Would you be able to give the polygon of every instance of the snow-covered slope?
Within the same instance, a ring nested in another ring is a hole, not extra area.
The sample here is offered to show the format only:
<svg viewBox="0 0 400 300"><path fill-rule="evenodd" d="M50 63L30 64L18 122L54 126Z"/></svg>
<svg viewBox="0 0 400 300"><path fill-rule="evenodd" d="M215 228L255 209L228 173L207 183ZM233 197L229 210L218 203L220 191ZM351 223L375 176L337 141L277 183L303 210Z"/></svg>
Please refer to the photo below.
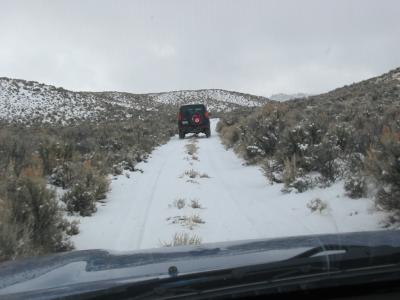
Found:
<svg viewBox="0 0 400 300"><path fill-rule="evenodd" d="M309 94L302 93L288 94L281 93L277 94L274 94L269 97L269 99L276 101L287 101L293 99L301 98L305 98L311 95Z"/></svg>
<svg viewBox="0 0 400 300"><path fill-rule="evenodd" d="M55 123L59 121L64 122L77 119L95 118L103 108L97 104L93 96L89 95L83 95L35 82L0 78L0 119L8 121L14 121L27 122L37 120Z"/></svg>
<svg viewBox="0 0 400 300"><path fill-rule="evenodd" d="M129 117L132 110L143 109L138 98L132 96L127 99L123 93L119 93L119 97L112 97L112 93L75 92L36 82L4 78L0 78L0 120L8 122L29 123L37 122L42 123L60 124L64 125L81 121L89 121L93 122L111 120L109 119Z"/></svg>
<svg viewBox="0 0 400 300"><path fill-rule="evenodd" d="M168 106L175 109L175 106L195 102L205 103L211 112L226 111L242 106L259 106L269 100L266 98L234 92L218 90L178 91L154 94L137 94L118 92L75 92L36 82L5 78L0 78L0 121L29 123L36 122L56 124L67 124L82 121L103 121L113 119L129 118L136 111L154 111L162 107Z"/></svg>
<svg viewBox="0 0 400 300"><path fill-rule="evenodd" d="M179 91L153 94L149 95L157 102L167 104L176 104L180 105L184 104L200 102L206 104L209 109L213 111L226 111L238 106L259 106L266 103L268 99L264 97L257 96L235 92L217 89L211 89L207 90Z"/></svg>
<svg viewBox="0 0 400 300"><path fill-rule="evenodd" d="M384 218L384 214L376 210L371 199L351 199L346 196L341 181L326 189L320 188L301 193L281 193L283 184L270 185L259 169L254 166L244 166L242 161L230 150L225 149L215 131L216 120L212 119L213 135L208 139L202 136L194 139L188 138L181 140L176 136L153 152L148 162L137 165L143 172L129 172L112 180L111 189L107 201L98 205L98 211L91 217L72 217L80 220L80 234L72 238L77 249L85 249L98 248L120 250L130 250L157 247L170 243L175 234L201 239L203 243L245 239L274 237L371 230L380 229L380 221ZM310 208L317 198L326 204L326 208L312 212ZM190 155L187 151L187 144L195 144L198 148L197 153ZM193 201L197 201L197 205L193 205ZM181 204L176 203L180 198Z"/></svg>

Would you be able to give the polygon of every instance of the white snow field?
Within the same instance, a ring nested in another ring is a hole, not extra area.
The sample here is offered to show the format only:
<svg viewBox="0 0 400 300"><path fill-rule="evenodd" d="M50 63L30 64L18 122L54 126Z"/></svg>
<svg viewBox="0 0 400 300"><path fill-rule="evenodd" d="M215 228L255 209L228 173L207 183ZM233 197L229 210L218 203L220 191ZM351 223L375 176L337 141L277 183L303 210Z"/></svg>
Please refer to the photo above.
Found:
<svg viewBox="0 0 400 300"><path fill-rule="evenodd" d="M302 193L281 193L282 184L270 185L258 167L244 165L242 160L231 150L225 150L215 130L217 120L212 120L212 136L208 139L202 136L180 140L175 136L166 144L154 150L147 163L141 163L137 166L144 172L130 172L114 178L106 202L98 205L98 211L91 217L77 217L80 221L80 233L72 238L77 249L90 249L131 250L160 247L171 241L175 233L187 233L201 238L201 243L224 241L328 233L374 230L381 229L384 213L375 210L372 199L350 199L344 195L343 183L339 182L328 188L316 189ZM321 212L311 212L306 204L317 197L329 205ZM197 159L187 153L186 145L194 141L198 148ZM184 172L192 170L207 175L211 178L191 178ZM184 199L186 204L185 208L179 209L173 203L178 199ZM191 208L190 203L195 198L202 208ZM182 219L193 217L200 223L186 222Z"/></svg>

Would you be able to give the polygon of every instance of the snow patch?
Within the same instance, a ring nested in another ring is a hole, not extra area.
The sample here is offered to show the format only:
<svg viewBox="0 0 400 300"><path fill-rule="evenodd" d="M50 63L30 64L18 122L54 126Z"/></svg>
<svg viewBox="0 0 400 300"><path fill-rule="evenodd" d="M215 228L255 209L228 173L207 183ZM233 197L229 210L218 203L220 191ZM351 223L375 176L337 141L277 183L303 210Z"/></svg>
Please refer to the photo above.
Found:
<svg viewBox="0 0 400 300"><path fill-rule="evenodd" d="M189 140L179 140L176 135L166 144L154 150L147 164L142 163L137 166L145 172L129 172L129 176L121 175L111 182L111 191L108 195L106 203L99 204L97 213L91 217L79 217L81 233L72 237L77 249L88 249L99 248L115 250L132 250L161 247L169 242L177 234L186 234L201 238L202 243L315 234L375 230L381 229L381 222L386 214L375 209L373 201L367 198L355 200L345 196L344 183L339 181L327 188L317 188L301 193L282 193L283 184L269 184L259 168L255 166L244 166L242 161L230 150L226 150L215 133L216 120L212 120L212 135L209 139L201 135L197 139L199 148L197 152L198 160L194 160L186 155L186 145ZM210 176L194 184L179 177L188 169L204 172ZM327 206L320 213L311 210L308 204L315 199L319 199ZM173 204L176 199L185 199L186 205L180 209ZM188 206L191 199L196 199L202 208L195 209Z"/></svg>

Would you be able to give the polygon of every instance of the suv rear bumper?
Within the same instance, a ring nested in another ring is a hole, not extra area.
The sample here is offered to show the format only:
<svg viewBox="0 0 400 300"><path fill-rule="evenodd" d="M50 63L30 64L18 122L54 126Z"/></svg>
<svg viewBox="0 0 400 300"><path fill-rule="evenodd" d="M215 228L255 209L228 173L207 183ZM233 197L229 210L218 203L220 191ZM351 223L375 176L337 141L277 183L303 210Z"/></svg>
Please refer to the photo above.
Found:
<svg viewBox="0 0 400 300"><path fill-rule="evenodd" d="M208 125L183 125L179 124L178 127L179 127L179 131L186 134L187 133L198 133L205 132L205 130L210 128L210 126Z"/></svg>

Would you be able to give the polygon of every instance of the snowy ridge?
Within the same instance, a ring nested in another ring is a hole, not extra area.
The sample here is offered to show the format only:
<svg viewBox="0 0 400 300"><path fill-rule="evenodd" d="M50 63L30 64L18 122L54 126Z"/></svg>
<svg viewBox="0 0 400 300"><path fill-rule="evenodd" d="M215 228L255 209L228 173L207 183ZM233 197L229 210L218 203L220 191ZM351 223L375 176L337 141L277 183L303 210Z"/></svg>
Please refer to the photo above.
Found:
<svg viewBox="0 0 400 300"><path fill-rule="evenodd" d="M307 98L307 97L311 96L311 94L301 93L290 94L278 93L279 94L274 94L269 97L269 99L276 101L287 101L293 99L303 98Z"/></svg>
<svg viewBox="0 0 400 300"><path fill-rule="evenodd" d="M23 123L44 123L65 125L83 121L95 122L114 119L128 118L137 112L156 111L162 106L174 106L196 102L206 104L210 111L228 111L241 106L259 106L266 102L267 98L234 92L218 90L178 91L153 94L136 94L120 92L75 92L31 81L5 78L0 78L0 121Z"/></svg>
<svg viewBox="0 0 400 300"><path fill-rule="evenodd" d="M89 95L84 96L77 93L70 92L63 89L41 84L36 82L30 82L1 78L0 81L0 119L8 121L16 120L23 122L38 120L55 123L59 122L63 123L77 119L94 119L103 108L96 105L96 100Z"/></svg>
<svg viewBox="0 0 400 300"><path fill-rule="evenodd" d="M0 120L8 122L31 123L35 122L57 124L65 125L81 121L89 121L94 122L127 117L130 117L133 110L145 110L146 102L141 103L141 99L138 95L123 93L106 93L84 92L75 92L36 82L4 78L0 78Z"/></svg>
<svg viewBox="0 0 400 300"><path fill-rule="evenodd" d="M153 94L149 94L156 102L166 104L173 104L178 105L187 104L195 102L201 102L207 105L210 110L221 111L230 110L238 106L244 106L255 107L260 106L266 103L268 99L263 97L240 93L217 89L211 89L209 90L187 90L170 92Z"/></svg>

